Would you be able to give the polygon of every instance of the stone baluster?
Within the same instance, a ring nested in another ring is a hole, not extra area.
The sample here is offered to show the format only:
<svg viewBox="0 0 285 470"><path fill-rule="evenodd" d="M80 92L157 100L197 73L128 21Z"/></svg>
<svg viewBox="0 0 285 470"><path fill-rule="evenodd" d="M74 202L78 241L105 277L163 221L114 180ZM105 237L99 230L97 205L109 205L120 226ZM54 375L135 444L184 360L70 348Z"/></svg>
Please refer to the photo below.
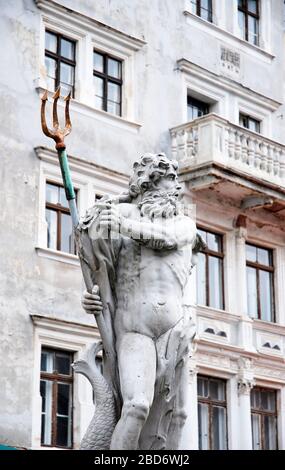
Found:
<svg viewBox="0 0 285 470"><path fill-rule="evenodd" d="M186 138L187 144L186 142L187 150L186 149L187 160L191 163L194 155L194 147L193 132L193 128L191 127L186 131L187 133L187 140Z"/></svg>
<svg viewBox="0 0 285 470"><path fill-rule="evenodd" d="M242 163L248 164L248 148L247 137L245 134L241 134L241 159Z"/></svg>
<svg viewBox="0 0 285 470"><path fill-rule="evenodd" d="M228 155L230 159L232 159L234 158L235 148L235 131L230 127L227 129L228 133Z"/></svg>
<svg viewBox="0 0 285 470"><path fill-rule="evenodd" d="M175 160L177 160L177 134L176 132L172 132L171 135L171 144L172 158Z"/></svg>
<svg viewBox="0 0 285 470"><path fill-rule="evenodd" d="M255 168L258 170L260 170L261 164L261 145L260 143L256 138L255 143Z"/></svg>
<svg viewBox="0 0 285 470"><path fill-rule="evenodd" d="M195 126L193 129L193 137L194 145L193 152L193 156L197 156L198 150L198 126Z"/></svg>
<svg viewBox="0 0 285 470"><path fill-rule="evenodd" d="M261 159L260 170L262 171L266 171L267 169L267 164L268 148L267 143L266 145L263 141L261 144Z"/></svg>
<svg viewBox="0 0 285 470"><path fill-rule="evenodd" d="M273 157L274 155L273 150L274 150L273 146L269 145L268 148L267 168L267 171L269 175L273 175Z"/></svg>
<svg viewBox="0 0 285 470"><path fill-rule="evenodd" d="M177 158L179 162L182 162L186 157L186 151L185 139L186 135L185 130L180 130L182 131L178 131L177 136Z"/></svg>
<svg viewBox="0 0 285 470"><path fill-rule="evenodd" d="M280 167L279 165L280 170L279 175L282 180L284 180L285 178L285 152L282 150L281 149L280 156Z"/></svg>
<svg viewBox="0 0 285 470"><path fill-rule="evenodd" d="M248 143L248 164L250 168L254 169L255 155L255 140L250 137L249 136Z"/></svg>
<svg viewBox="0 0 285 470"><path fill-rule="evenodd" d="M235 160L241 161L241 136L240 132L236 131L235 136Z"/></svg>
<svg viewBox="0 0 285 470"><path fill-rule="evenodd" d="M279 177L280 171L280 159L281 149L279 148L275 148L274 154L273 167L273 172L274 176L275 176Z"/></svg>

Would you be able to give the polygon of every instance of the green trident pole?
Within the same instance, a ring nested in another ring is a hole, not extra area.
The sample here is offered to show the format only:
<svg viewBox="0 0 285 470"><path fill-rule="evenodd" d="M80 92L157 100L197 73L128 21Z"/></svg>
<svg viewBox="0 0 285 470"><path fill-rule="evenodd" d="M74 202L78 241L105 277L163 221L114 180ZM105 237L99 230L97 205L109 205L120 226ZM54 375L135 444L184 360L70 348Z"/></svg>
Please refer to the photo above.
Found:
<svg viewBox="0 0 285 470"><path fill-rule="evenodd" d="M66 105L65 108L65 126L62 130L59 125L57 110L57 102L60 97L60 88L58 88L53 97L53 128L49 129L46 123L45 112L46 103L48 99L48 94L47 90L42 97L41 116L41 121L43 133L48 137L52 138L55 142L66 196L69 206L74 232L76 233L79 223L79 218L76 203L76 197L69 168L66 148L64 140L66 136L70 134L72 128L69 111L69 105L71 97L71 92L65 98ZM95 318L102 340L104 352L106 359L106 367L109 373L115 398L118 406L120 402L117 379L116 362L116 354L111 340L112 336L107 330L105 320L103 314L98 314ZM94 284L91 275L90 269L81 250L78 249L81 268L87 291L91 294Z"/></svg>

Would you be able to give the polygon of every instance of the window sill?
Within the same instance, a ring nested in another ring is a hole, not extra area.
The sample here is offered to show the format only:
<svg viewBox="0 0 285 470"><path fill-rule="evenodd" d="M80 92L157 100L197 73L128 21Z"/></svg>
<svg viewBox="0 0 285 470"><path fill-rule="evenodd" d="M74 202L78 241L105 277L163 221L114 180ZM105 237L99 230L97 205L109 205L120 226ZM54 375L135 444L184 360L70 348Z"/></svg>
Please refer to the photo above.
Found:
<svg viewBox="0 0 285 470"><path fill-rule="evenodd" d="M78 257L79 256L68 253L55 250L48 248L41 247L37 246L36 249L38 256L56 261L57 261L76 266L80 266L80 262Z"/></svg>
<svg viewBox="0 0 285 470"><path fill-rule="evenodd" d="M241 320L241 315L224 310L198 304L194 307L197 309L197 314L203 316L207 316L210 318L212 318L228 322L237 321L237 322Z"/></svg>
<svg viewBox="0 0 285 470"><path fill-rule="evenodd" d="M131 132L136 133L139 131L142 126L142 124L129 120L123 117L112 114L102 110L96 109L96 108L76 99L71 99L70 105L71 119L72 121L72 112L77 112L83 115L100 121ZM37 83L36 88L38 94L43 94L46 90L43 83ZM59 100L58 105L59 107L64 108L65 104L63 100ZM48 91L48 97L52 99L54 92Z"/></svg>
<svg viewBox="0 0 285 470"><path fill-rule="evenodd" d="M230 32L220 27L215 24L204 19L198 16L187 10L184 10L183 14L190 19L194 20L198 26L208 28L215 32L218 39L223 39L224 36L231 40L233 47L238 47L240 51L247 53L251 53L253 55L265 58L271 62L275 57L272 53L258 46L256 46L242 39Z"/></svg>

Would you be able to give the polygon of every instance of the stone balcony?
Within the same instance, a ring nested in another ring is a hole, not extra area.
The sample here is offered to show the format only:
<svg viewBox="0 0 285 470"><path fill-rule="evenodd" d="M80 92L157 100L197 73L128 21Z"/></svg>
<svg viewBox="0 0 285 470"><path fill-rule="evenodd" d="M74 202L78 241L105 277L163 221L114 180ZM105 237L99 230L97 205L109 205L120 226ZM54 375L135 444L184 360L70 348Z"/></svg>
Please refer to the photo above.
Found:
<svg viewBox="0 0 285 470"><path fill-rule="evenodd" d="M172 157L178 160L183 180L191 180L191 186L193 190L215 183L219 184L223 180L231 181L255 192L273 196L275 200L280 198L285 201L285 146L262 135L246 129L232 123L215 114L209 114L185 124L170 129L172 144Z"/></svg>

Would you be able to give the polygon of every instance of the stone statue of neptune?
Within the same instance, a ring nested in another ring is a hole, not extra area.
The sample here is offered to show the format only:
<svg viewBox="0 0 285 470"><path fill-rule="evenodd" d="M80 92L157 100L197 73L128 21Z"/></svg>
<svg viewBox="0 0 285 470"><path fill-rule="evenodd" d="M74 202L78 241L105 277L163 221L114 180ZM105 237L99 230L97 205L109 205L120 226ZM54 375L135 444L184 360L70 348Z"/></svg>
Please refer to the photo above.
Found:
<svg viewBox="0 0 285 470"><path fill-rule="evenodd" d="M187 415L185 407L187 390L187 360L190 356L196 326L191 317L191 310L185 299L185 288L199 250L203 243L197 232L195 223L181 208L179 197L181 189L177 176L178 164L163 154L145 154L134 165L127 192L116 198L104 197L89 210L79 226L81 248L85 251L85 256L93 261L89 263L95 286L92 293L84 292L82 304L87 313L94 313L96 317L103 314L114 345L116 356L116 384L119 400L114 399L114 383L104 370L104 353L103 358L103 376L95 362L100 346L95 345L87 352L86 357L74 364L75 371L84 374L90 381L94 389L95 413L81 444L82 449L119 449L123 450L178 449L182 431Z"/></svg>

